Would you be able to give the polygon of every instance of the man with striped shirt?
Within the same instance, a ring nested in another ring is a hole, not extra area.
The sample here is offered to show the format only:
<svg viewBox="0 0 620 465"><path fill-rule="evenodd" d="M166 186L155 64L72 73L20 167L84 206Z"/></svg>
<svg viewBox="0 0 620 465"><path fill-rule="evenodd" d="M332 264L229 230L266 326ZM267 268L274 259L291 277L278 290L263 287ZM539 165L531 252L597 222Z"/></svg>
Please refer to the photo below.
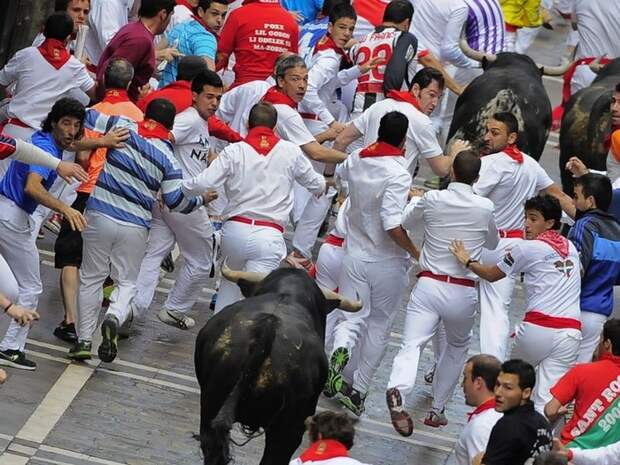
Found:
<svg viewBox="0 0 620 465"><path fill-rule="evenodd" d="M104 115L90 109L87 115L85 126L100 132L107 132L112 126L128 127L130 136L124 148L109 150L106 161L87 203L85 215L89 225L83 234L83 257L80 272L80 289L78 299L78 341L69 353L69 357L82 360L90 358L92 336L95 330L102 294L102 285L109 273L117 285L117 295L111 302L102 325L103 340L98 349L99 358L105 362L113 361L117 353L118 327L124 323L130 311L130 303L135 293L135 285L144 253L152 217L151 213L159 191L163 201L170 210L188 214L211 200L209 192L197 197L186 197L181 190L182 172L174 156L169 134L173 126L176 112L174 105L165 99L156 99L147 106L144 121L137 123L124 117Z"/></svg>

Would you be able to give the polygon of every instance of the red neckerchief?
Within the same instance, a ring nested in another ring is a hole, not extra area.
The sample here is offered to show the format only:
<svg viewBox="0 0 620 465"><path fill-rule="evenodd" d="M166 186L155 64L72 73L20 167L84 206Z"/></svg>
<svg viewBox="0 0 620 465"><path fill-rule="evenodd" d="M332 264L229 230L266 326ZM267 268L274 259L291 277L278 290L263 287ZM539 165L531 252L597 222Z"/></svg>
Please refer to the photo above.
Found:
<svg viewBox="0 0 620 465"><path fill-rule="evenodd" d="M620 366L620 356L616 356L610 353L604 353L599 357L599 361L602 360L608 360L619 366Z"/></svg>
<svg viewBox="0 0 620 465"><path fill-rule="evenodd" d="M320 440L313 443L304 451L300 457L300 459L303 463L311 461L321 461L339 457L348 457L348 450L343 444L336 440L330 439Z"/></svg>
<svg viewBox="0 0 620 465"><path fill-rule="evenodd" d="M194 7L186 0L176 0L176 5L183 6L184 6L190 10L192 12L194 11Z"/></svg>
<svg viewBox="0 0 620 465"><path fill-rule="evenodd" d="M518 164L522 164L524 159L523 154L517 147L517 146L513 144L506 147L503 151L506 155L508 155L511 159L515 160Z"/></svg>
<svg viewBox="0 0 620 465"><path fill-rule="evenodd" d="M102 102L113 104L125 102L129 102L130 100L127 91L123 90L115 89L107 90L103 99Z"/></svg>
<svg viewBox="0 0 620 465"><path fill-rule="evenodd" d="M479 405L476 409L466 415L468 415L468 422L472 420L473 417L485 411L496 407L496 399L493 397Z"/></svg>
<svg viewBox="0 0 620 465"><path fill-rule="evenodd" d="M244 0L242 4L243 6L254 3L275 4L279 4L280 2L280 0Z"/></svg>
<svg viewBox="0 0 620 465"><path fill-rule="evenodd" d="M403 91L389 90L385 97L391 98L397 101L406 102L412 105L418 110L422 112L422 110L418 101L417 98L407 91Z"/></svg>
<svg viewBox="0 0 620 465"><path fill-rule="evenodd" d="M276 86L272 86L263 97L261 101L267 102L273 104L284 104L289 106L294 109L297 109L297 103L292 99L288 96L279 90L278 90Z"/></svg>
<svg viewBox="0 0 620 465"><path fill-rule="evenodd" d="M352 64L351 60L343 48L339 47L332 38L332 37L326 34L317 43L314 48L313 55L321 51L330 50L334 50L348 65Z"/></svg>
<svg viewBox="0 0 620 465"><path fill-rule="evenodd" d="M145 138L155 138L168 141L170 139L170 131L166 128L160 123L151 119L146 119L138 124L138 134Z"/></svg>
<svg viewBox="0 0 620 465"><path fill-rule="evenodd" d="M359 154L360 158L372 157L395 156L404 156L404 150L385 142L378 141L363 149Z"/></svg>
<svg viewBox="0 0 620 465"><path fill-rule="evenodd" d="M262 126L258 126L249 130L248 134L245 138L245 142L251 146L255 151L264 156L267 156L280 139L275 135L272 129Z"/></svg>
<svg viewBox="0 0 620 465"><path fill-rule="evenodd" d="M204 20L198 16L194 14L193 13L192 18L193 19L202 25L204 29L214 35L216 39L219 39L219 34L212 29Z"/></svg>
<svg viewBox="0 0 620 465"><path fill-rule="evenodd" d="M541 240L553 248L562 258L567 258L569 251L569 244L567 239L556 231L548 230L538 235L537 240Z"/></svg>
<svg viewBox="0 0 620 465"><path fill-rule="evenodd" d="M68 52L64 43L56 39L46 38L42 44L37 48L45 60L53 66L58 71L71 57L70 53Z"/></svg>

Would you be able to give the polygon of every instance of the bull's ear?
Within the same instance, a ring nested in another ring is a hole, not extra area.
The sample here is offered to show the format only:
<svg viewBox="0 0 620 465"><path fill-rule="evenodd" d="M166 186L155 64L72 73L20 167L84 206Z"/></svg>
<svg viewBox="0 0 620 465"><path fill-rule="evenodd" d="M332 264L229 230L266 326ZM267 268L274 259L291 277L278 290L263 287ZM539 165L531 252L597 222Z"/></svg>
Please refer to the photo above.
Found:
<svg viewBox="0 0 620 465"><path fill-rule="evenodd" d="M237 282L237 284L241 291L243 296L247 298L253 295L257 285L258 284L247 280L243 278L240 278Z"/></svg>
<svg viewBox="0 0 620 465"><path fill-rule="evenodd" d="M340 299L326 299L325 313L326 315L328 314L335 309L339 307L340 303Z"/></svg>

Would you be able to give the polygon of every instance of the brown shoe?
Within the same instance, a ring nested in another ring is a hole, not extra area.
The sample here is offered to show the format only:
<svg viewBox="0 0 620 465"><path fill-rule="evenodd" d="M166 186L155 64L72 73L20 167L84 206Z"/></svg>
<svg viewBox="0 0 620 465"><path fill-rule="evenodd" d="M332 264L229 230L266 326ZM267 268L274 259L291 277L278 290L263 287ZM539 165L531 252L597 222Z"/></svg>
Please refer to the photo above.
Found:
<svg viewBox="0 0 620 465"><path fill-rule="evenodd" d="M394 388L386 390L386 400L391 419L392 424L396 431L401 435L407 437L412 435L414 427L411 416L403 409L401 394L398 389Z"/></svg>

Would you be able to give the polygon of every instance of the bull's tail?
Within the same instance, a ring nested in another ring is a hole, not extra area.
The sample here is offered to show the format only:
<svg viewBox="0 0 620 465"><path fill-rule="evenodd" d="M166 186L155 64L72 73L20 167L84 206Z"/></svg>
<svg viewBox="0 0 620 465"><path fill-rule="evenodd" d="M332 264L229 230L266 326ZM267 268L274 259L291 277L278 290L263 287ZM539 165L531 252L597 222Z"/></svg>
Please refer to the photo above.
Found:
<svg viewBox="0 0 620 465"><path fill-rule="evenodd" d="M247 390L251 388L259 374L262 365L271 352L279 323L279 319L274 315L269 314L259 316L250 330L251 342L249 346L248 356L242 368L239 372L234 386L206 431L201 432L201 447L204 452L204 465L224 465L231 461L230 450L230 431L235 421L237 405L239 400Z"/></svg>

